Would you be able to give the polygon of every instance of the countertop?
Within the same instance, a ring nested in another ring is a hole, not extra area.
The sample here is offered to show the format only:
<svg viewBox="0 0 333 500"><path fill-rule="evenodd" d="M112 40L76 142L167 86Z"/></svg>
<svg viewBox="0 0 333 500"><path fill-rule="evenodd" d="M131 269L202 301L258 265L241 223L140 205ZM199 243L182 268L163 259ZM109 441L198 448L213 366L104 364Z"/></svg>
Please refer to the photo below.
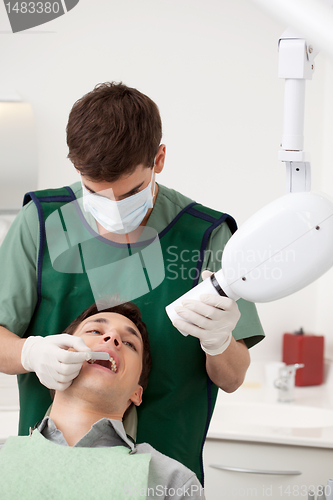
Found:
<svg viewBox="0 0 333 500"><path fill-rule="evenodd" d="M274 387L272 379L267 382L267 363L253 363L249 370L242 386L235 393L228 394L220 390L213 416L207 435L207 439L213 439L260 442L324 448L333 448L333 372L331 363L326 366L325 383L319 386L303 387L295 387L294 401L290 403L284 403L278 402L278 390Z"/></svg>

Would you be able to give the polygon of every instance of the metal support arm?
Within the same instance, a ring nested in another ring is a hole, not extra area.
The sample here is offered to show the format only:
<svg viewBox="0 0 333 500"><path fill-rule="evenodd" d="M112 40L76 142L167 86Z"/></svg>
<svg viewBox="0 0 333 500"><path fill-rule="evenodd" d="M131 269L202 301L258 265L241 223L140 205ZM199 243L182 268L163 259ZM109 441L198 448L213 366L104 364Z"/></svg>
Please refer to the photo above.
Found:
<svg viewBox="0 0 333 500"><path fill-rule="evenodd" d="M309 156L303 151L304 138L303 134L304 126L305 86L306 80L311 79L314 69L314 58L318 51L315 51L312 46L307 44L306 40L300 37L289 29L284 32L279 41L279 77L285 79L284 115L281 149L279 152L279 159L286 163L287 172L286 185L286 189L287 193L296 192L309 191L311 187L311 172L309 160Z"/></svg>

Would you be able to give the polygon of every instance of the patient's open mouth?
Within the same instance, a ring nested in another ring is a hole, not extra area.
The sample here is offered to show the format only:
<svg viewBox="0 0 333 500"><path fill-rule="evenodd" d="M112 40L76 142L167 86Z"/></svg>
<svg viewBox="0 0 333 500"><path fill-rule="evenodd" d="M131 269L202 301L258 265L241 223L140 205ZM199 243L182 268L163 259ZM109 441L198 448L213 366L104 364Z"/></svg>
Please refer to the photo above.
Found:
<svg viewBox="0 0 333 500"><path fill-rule="evenodd" d="M93 364L98 364L109 369L115 373L117 372L117 366L115 361L113 357L109 356L109 360L93 360L95 359L88 360L88 363Z"/></svg>

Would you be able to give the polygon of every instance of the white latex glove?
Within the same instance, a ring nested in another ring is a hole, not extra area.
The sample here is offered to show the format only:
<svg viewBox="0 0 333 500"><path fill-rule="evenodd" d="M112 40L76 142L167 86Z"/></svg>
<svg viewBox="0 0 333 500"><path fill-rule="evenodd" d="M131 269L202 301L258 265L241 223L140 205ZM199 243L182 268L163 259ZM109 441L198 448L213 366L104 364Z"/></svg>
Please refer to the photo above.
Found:
<svg viewBox="0 0 333 500"><path fill-rule="evenodd" d="M59 334L46 337L36 336L28 337L23 347L21 355L21 363L24 369L30 372L35 372L41 383L49 389L64 390L68 388L80 372L83 362L86 358L86 352L91 352L91 350L84 342L81 338L66 334ZM68 348L72 348L79 352L68 351Z"/></svg>
<svg viewBox="0 0 333 500"><path fill-rule="evenodd" d="M212 294L201 294L199 300L186 300L182 301L183 307L176 307L174 311L186 321L176 319L173 323L175 327L185 333L198 338L202 348L206 353L213 356L220 354L226 350L230 344L232 336L232 332L241 316L236 302L230 298ZM202 273L203 280L207 278L212 274L209 270Z"/></svg>

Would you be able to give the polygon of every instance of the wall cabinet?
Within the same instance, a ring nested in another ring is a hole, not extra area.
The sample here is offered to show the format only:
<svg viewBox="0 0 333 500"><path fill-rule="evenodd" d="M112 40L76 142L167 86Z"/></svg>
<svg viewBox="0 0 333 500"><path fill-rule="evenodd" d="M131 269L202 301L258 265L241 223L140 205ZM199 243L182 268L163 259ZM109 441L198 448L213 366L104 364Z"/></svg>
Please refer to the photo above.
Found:
<svg viewBox="0 0 333 500"><path fill-rule="evenodd" d="M262 498L275 500L282 499L308 499L308 487L313 485L316 489L322 485L327 485L327 480L333 477L333 449L280 445L276 444L221 440L207 439L204 450L205 488L206 500L222 500ZM217 469L209 466L213 464L238 469L245 469L242 471ZM274 471L282 474L274 474ZM252 470L246 473L245 470Z"/></svg>

